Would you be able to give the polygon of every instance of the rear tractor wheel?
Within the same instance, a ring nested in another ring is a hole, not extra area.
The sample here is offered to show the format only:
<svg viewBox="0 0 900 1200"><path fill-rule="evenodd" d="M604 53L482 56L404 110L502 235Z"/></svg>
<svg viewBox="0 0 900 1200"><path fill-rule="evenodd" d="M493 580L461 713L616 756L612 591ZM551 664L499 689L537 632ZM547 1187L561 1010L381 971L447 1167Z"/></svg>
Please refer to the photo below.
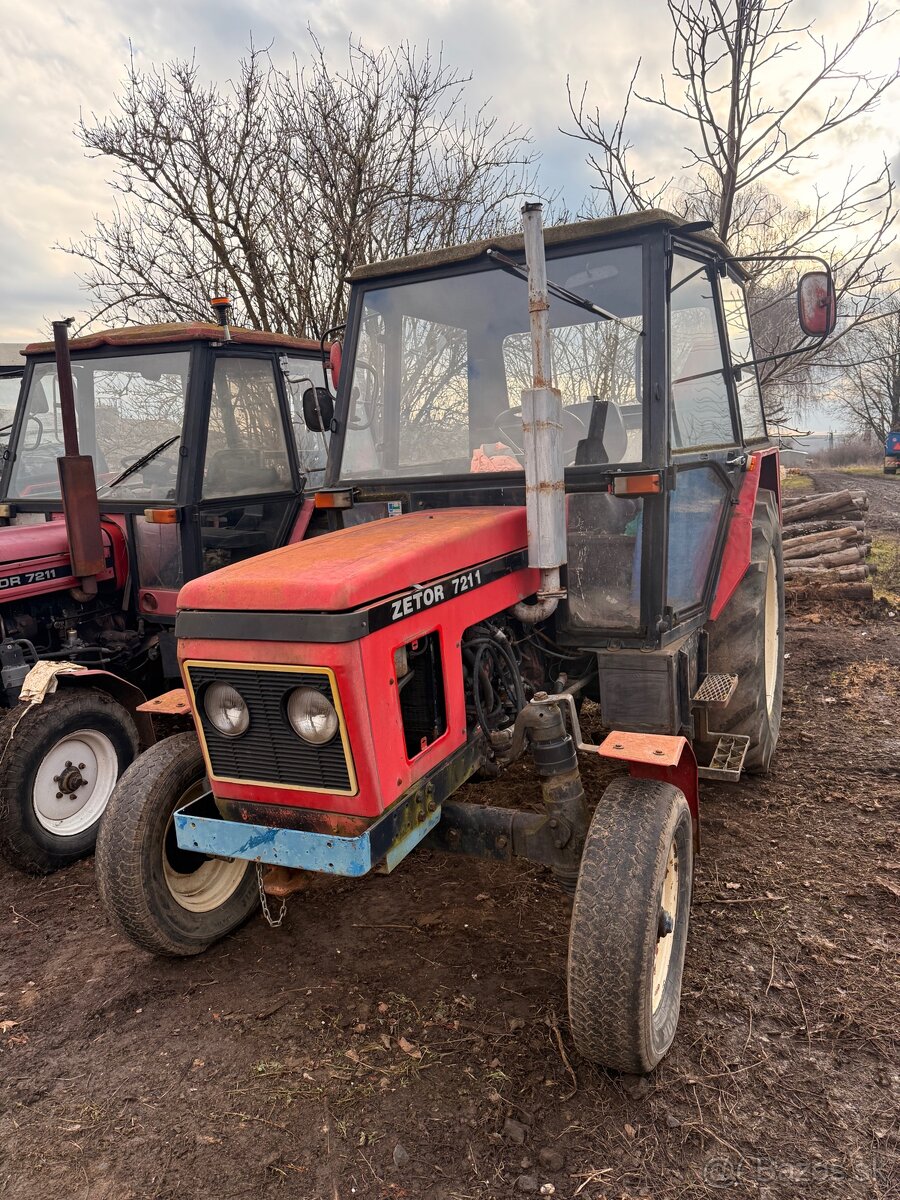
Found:
<svg viewBox="0 0 900 1200"><path fill-rule="evenodd" d="M784 664L784 573L780 522L776 499L770 491L760 492L754 513L750 564L736 591L719 617L707 625L709 672L738 675L737 687L727 707L716 714L715 722L719 733L749 736L750 742L744 762L744 770L750 773L764 773L769 769L775 752L781 723Z"/></svg>
<svg viewBox="0 0 900 1200"><path fill-rule="evenodd" d="M198 954L244 922L259 902L255 868L248 860L219 858L183 850L177 844L173 813L200 796L205 788L205 766L195 733L189 732L172 736L146 750L123 775L110 800L97 843L95 867L100 898L113 922L139 947L157 955L186 956Z"/></svg>
<svg viewBox="0 0 900 1200"><path fill-rule="evenodd" d="M119 776L135 758L139 744L136 726L129 713L106 693L95 689L64 688L35 705L17 705L0 723L0 853L14 866L42 875L77 861L93 850L99 825Z"/></svg>
<svg viewBox="0 0 900 1200"><path fill-rule="evenodd" d="M675 1035L679 1013L692 886L693 854L691 813L683 793L671 784L627 777L612 781L598 804L587 835L574 900L568 955L568 1001L571 1032L578 1052L587 1059L616 1070L638 1074L651 1071L668 1051Z"/></svg>

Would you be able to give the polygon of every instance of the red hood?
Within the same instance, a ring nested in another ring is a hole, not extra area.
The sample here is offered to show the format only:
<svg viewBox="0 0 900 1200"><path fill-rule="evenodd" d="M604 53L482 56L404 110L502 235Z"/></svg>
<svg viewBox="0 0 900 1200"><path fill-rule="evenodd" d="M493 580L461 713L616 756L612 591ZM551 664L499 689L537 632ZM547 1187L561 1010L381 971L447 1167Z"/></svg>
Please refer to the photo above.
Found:
<svg viewBox="0 0 900 1200"><path fill-rule="evenodd" d="M65 520L53 520L35 525L0 527L0 566L12 566L26 563L31 565L40 560L65 558L68 562L69 552ZM108 553L111 540L109 530L104 527L104 542Z"/></svg>
<svg viewBox="0 0 900 1200"><path fill-rule="evenodd" d="M348 611L407 589L521 549L527 545L525 507L452 509L408 514L365 524L295 543L188 582L179 594L179 609L231 611Z"/></svg>

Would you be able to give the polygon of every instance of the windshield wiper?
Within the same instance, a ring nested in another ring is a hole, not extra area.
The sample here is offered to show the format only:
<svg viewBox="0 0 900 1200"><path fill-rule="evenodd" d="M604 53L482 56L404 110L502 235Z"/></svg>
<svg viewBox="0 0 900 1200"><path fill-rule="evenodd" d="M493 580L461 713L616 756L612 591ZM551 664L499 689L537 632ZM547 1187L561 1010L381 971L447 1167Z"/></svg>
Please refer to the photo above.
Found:
<svg viewBox="0 0 900 1200"><path fill-rule="evenodd" d="M587 299L548 279L547 286L549 293L568 303L581 308L607 321L615 322L636 336L643 336L643 330L636 330L623 319ZM513 274L527 282L528 278L527 269L495 248L489 247L484 254L508 273Z"/></svg>
<svg viewBox="0 0 900 1200"><path fill-rule="evenodd" d="M174 435L157 445L123 470L114 480L102 485L98 488L98 494L105 489L111 489L138 471L165 450L179 440L181 435Z"/></svg>

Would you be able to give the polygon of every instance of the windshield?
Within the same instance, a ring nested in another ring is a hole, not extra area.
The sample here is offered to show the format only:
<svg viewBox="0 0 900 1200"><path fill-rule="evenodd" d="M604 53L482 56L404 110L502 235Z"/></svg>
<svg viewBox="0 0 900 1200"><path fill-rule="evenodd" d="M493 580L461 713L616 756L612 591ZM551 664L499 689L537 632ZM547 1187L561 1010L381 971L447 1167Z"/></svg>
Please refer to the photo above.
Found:
<svg viewBox="0 0 900 1200"><path fill-rule="evenodd" d="M80 452L93 458L98 490L103 499L168 501L174 498L187 386L190 351L178 351L76 360L72 364ZM36 364L29 385L24 419L19 431L9 496L23 499L60 498L56 460L64 451L56 363ZM166 441L170 443L131 473L125 470Z"/></svg>
<svg viewBox="0 0 900 1200"><path fill-rule="evenodd" d="M346 479L417 477L522 468L520 394L532 380L527 287L525 281L496 268L367 290L364 295L354 355L350 407L340 475ZM641 390L642 336L642 253L639 246L587 251L547 261L549 279L621 318L624 323L605 320L562 300L551 298L553 384L561 390L564 408L563 441L566 464L641 462L644 453Z"/></svg>
<svg viewBox="0 0 900 1200"><path fill-rule="evenodd" d="M288 355L288 368L290 379L298 382L288 382L292 424L301 472L310 487L319 487L323 482L330 434L308 429L304 420L302 395L310 386L310 381L317 387L325 387L325 374L322 359L299 358Z"/></svg>

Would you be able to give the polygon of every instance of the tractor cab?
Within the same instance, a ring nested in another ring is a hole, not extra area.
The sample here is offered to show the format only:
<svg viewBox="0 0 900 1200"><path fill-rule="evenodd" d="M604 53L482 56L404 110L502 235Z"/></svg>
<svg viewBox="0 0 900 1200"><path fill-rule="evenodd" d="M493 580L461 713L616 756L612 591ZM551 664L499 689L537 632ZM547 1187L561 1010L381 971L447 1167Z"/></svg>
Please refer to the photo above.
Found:
<svg viewBox="0 0 900 1200"><path fill-rule="evenodd" d="M734 781L770 766L780 726L784 625L778 454L767 435L739 265L709 232L661 211L541 229L540 205L525 205L522 234L367 267L354 273L326 476L308 531L321 535L192 580L180 593L176 631L183 684L196 731L159 742L115 791L97 841L97 875L108 912L133 943L158 954L192 955L240 923L265 896L286 900L310 871L353 877L392 869L421 843L435 851L538 862L573 896L568 975L570 1030L582 1056L631 1073L652 1070L675 1038L687 935L694 851L699 848L699 778ZM542 810L498 806L455 795L466 780L497 775L529 752L542 792ZM803 277L798 296L802 332L824 337L835 316L828 270ZM585 796L578 760L600 754L621 770L601 795ZM599 704L602 744L582 738L579 711L584 699Z"/></svg>
<svg viewBox="0 0 900 1200"><path fill-rule="evenodd" d="M308 429L303 409L326 403L323 345L286 335L233 328L215 323L167 324L102 331L69 340L62 321L63 367L58 366L59 343L29 345L0 485L0 708L11 710L12 735L0 749L0 851L15 865L42 872L70 862L93 849L97 826L118 775L154 737L152 721L135 710L178 679L174 627L177 593L185 582L303 537L312 506L303 496L322 482L330 428ZM29 674L40 664L39 685Z"/></svg>
<svg viewBox="0 0 900 1200"><path fill-rule="evenodd" d="M324 384L323 355L318 343L280 335L232 328L226 341L219 325L199 324L136 327L87 335L70 341L79 451L92 459L103 522L116 527L113 540L124 540L139 613L172 619L178 590L185 580L265 551L287 541L296 523L303 493L323 480L328 435L308 430L302 415L302 392ZM14 423L2 481L2 496L8 524L35 526L59 517L61 499L57 460L64 452L63 421L53 344L29 345L22 401ZM15 588L8 584L4 599L13 599Z"/></svg>

